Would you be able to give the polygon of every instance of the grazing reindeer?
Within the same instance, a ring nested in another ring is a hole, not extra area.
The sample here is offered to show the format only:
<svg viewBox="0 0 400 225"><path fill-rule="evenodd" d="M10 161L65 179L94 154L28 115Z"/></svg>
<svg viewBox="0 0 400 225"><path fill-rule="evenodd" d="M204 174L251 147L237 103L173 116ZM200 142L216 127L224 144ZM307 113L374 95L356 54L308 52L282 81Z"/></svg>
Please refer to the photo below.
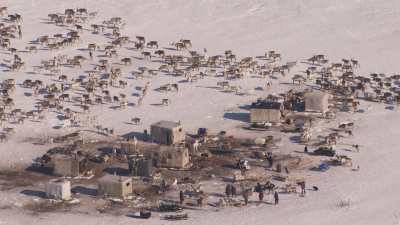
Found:
<svg viewBox="0 0 400 225"><path fill-rule="evenodd" d="M170 99L162 99L162 105L167 106L170 104Z"/></svg>
<svg viewBox="0 0 400 225"><path fill-rule="evenodd" d="M135 117L131 119L131 122L135 125L139 125L141 123L141 119L137 117Z"/></svg>
<svg viewBox="0 0 400 225"><path fill-rule="evenodd" d="M143 52L141 53L144 59L152 60L151 59L151 53L149 52Z"/></svg>
<svg viewBox="0 0 400 225"><path fill-rule="evenodd" d="M146 41L145 42L145 37L141 36L136 36L136 38L140 44L144 44Z"/></svg>
<svg viewBox="0 0 400 225"><path fill-rule="evenodd" d="M190 40L181 39L180 42L185 46L183 47L187 49L192 47L192 44Z"/></svg>
<svg viewBox="0 0 400 225"><path fill-rule="evenodd" d="M158 50L154 52L154 54L159 56L160 58L164 58L165 56L165 51L163 50Z"/></svg>
<svg viewBox="0 0 400 225"><path fill-rule="evenodd" d="M159 46L157 41L151 41L147 43L146 46L148 48L154 48L158 49Z"/></svg>
<svg viewBox="0 0 400 225"><path fill-rule="evenodd" d="M126 57L126 58L121 59L121 62L125 65L131 65L132 63L132 62L131 58Z"/></svg>

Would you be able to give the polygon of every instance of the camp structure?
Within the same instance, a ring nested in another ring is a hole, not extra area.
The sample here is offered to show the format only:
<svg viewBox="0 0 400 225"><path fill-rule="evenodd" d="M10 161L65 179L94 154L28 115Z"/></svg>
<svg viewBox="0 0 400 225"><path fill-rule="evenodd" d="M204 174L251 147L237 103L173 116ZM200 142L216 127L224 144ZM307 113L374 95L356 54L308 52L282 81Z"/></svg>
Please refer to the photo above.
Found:
<svg viewBox="0 0 400 225"><path fill-rule="evenodd" d="M106 175L104 176L98 180L98 194L99 196L110 197L122 198L123 199L133 192L132 179L131 177L124 177L112 175Z"/></svg>
<svg viewBox="0 0 400 225"><path fill-rule="evenodd" d="M171 146L161 145L155 148L149 149L142 153L144 154L146 158L150 158L152 159L152 163L154 167L163 168L175 168L179 169L188 168L190 165L189 151L187 147Z"/></svg>
<svg viewBox="0 0 400 225"><path fill-rule="evenodd" d="M180 123L169 121L160 121L151 125L151 135L152 141L158 143L158 144L171 145L180 143L184 142L185 138L185 133L183 130L183 128Z"/></svg>
<svg viewBox="0 0 400 225"><path fill-rule="evenodd" d="M305 107L305 111L308 112L312 112L321 113L325 114L329 109L329 94L317 91L314 91L310 92L306 92L304 95Z"/></svg>
<svg viewBox="0 0 400 225"><path fill-rule="evenodd" d="M128 157L128 161L129 171L132 176L146 177L150 177L152 175L153 167L153 163L152 159L148 159L146 158L142 155L131 155Z"/></svg>
<svg viewBox="0 0 400 225"><path fill-rule="evenodd" d="M51 180L45 185L45 189L46 197L49 198L59 200L70 200L71 198L71 185L70 181L61 179L55 179Z"/></svg>
<svg viewBox="0 0 400 225"><path fill-rule="evenodd" d="M67 177L76 177L81 175L85 173L87 169L86 166L87 162L86 158L81 157L75 154L71 155L56 154L52 156L51 155L51 160L53 168L53 174L55 175Z"/></svg>
<svg viewBox="0 0 400 225"><path fill-rule="evenodd" d="M279 102L259 99L258 101L251 104L250 111L250 122L253 123L280 123L282 118L282 116L283 104Z"/></svg>

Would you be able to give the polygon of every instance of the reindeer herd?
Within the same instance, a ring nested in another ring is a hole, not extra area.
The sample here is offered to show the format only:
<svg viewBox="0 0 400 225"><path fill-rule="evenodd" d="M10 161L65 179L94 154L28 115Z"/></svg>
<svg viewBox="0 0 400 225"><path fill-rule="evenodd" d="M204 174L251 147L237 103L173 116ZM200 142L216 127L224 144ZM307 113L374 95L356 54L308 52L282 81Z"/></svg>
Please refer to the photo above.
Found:
<svg viewBox="0 0 400 225"><path fill-rule="evenodd" d="M158 40L148 40L143 36L130 37L123 34L126 23L121 17L113 17L99 22L98 13L84 8L65 9L63 13L49 13L46 23L65 29L64 33L45 34L32 39L24 48L18 49L13 45L13 39L22 38L23 17L18 14L9 14L7 7L0 7L0 16L3 20L0 24L0 47L14 59L2 64L6 71L18 73L33 72L35 79L26 79L20 82L13 79L1 80L0 122L3 128L0 140L5 141L14 131L10 124L21 124L27 119L38 121L45 119L49 111L56 112L63 121L71 126L80 126L83 115L91 114L91 108L106 105L112 105L112 109L125 109L129 107L140 107L144 105L146 96L151 89L151 80L161 75L176 77L181 77L183 84L169 83L152 89L164 93L180 91L179 85L190 85L196 81L210 77L218 78L217 87L222 92L231 92L238 95L246 94L240 85L231 85L232 81L252 77L264 78L267 90L272 84L271 79L288 75L299 62L283 62L281 54L273 50L267 51L261 56L241 58L231 50L226 50L222 55L209 55L206 47L201 51L194 50L191 40L183 38L168 45L172 47L162 47ZM293 75L293 83L301 84L310 81L315 81L321 88L334 89L349 95L354 95L361 90L368 99L383 101L399 101L399 75L389 77L382 74L372 74L370 78L355 75L355 71L359 66L358 60L345 59L340 63L332 63L323 55L315 55L303 63L309 66L304 75L299 74ZM26 98L35 98L34 108L24 111L14 103L13 95L17 86L31 92ZM27 65L23 59L39 52L48 52L49 57L41 60L39 65ZM147 80L144 86L136 86L135 90L140 92L134 97L121 92L132 87L135 80ZM166 107L174 103L165 95L157 105ZM87 43L85 37L95 36L104 41L98 43L92 42ZM94 122L93 126L109 135L111 128L104 128ZM127 120L136 125L140 124L141 119L135 116ZM40 74L57 78L49 80L41 79ZM65 50L75 50L76 55L64 54ZM370 88L375 95L367 94ZM75 72L67 72L73 68ZM129 56L136 53L137 57Z"/></svg>

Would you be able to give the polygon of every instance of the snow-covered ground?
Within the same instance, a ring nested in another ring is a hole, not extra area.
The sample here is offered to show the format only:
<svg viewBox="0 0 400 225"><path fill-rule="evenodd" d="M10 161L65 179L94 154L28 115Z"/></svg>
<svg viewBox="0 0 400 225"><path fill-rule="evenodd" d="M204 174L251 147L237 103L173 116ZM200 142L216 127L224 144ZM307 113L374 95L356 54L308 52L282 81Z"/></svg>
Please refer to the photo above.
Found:
<svg viewBox="0 0 400 225"><path fill-rule="evenodd" d="M398 61L400 46L397 42L400 36L400 0L333 0L329 1L313 0L195 0L191 1L177 0L121 0L117 1L97 0L64 1L54 0L4 0L0 4L9 7L9 12L22 14L24 18L23 28L24 38L15 42L17 47L22 50L29 41L41 35L63 32L64 29L39 22L50 13L63 12L65 8L85 7L92 11L99 11L98 20L104 20L114 16L121 16L127 23L122 33L129 36L143 35L149 40L158 40L162 46L183 38L192 40L195 49L207 48L209 54L223 54L224 50L230 49L241 57L263 55L265 51L274 49L281 52L285 61L302 60L319 53L325 54L333 61L352 57L360 60L359 75L366 75L371 72L384 72L390 74L400 71ZM343 167L320 175L313 173L309 181L320 186L320 191L311 193L305 198L287 198L283 196L280 206L267 205L228 209L217 212L192 211L190 220L178 224L275 224L279 225L340 224L394 224L400 224L400 197L397 193L400 187L397 171L400 167L400 156L397 139L400 134L400 120L398 110L387 110L384 105L366 103L361 106L369 111L354 115L352 119L356 120L355 136L345 140L350 143L360 143L361 153L349 153L361 169L357 173ZM151 91L142 108L129 107L125 110L111 110L106 108L95 108L92 113L98 116L99 123L112 127L120 134L147 129L151 123L161 119L181 120L187 130L192 131L199 127L208 127L216 131L224 129L235 134L240 132L235 127L243 123L237 120L224 119L224 111L231 109L238 110L239 106L267 93L254 91L251 96L237 96L202 87L215 85L218 79L208 78L191 85L182 83L180 93L168 94L172 101L169 107L156 107L151 105L159 102L164 95ZM22 211L11 209L0 209L0 224L122 224L174 224L161 220L136 221L131 218L96 215L55 213L33 216ZM0 143L0 166L4 168L27 164L34 157L47 150L48 146L35 146L23 141L27 137L40 137L56 132L50 128L58 123L52 115L43 124L28 122L17 128L17 135L6 143ZM41 51L35 55L22 54L22 58L27 61L28 66L38 65L42 59L51 59L52 53ZM0 79L13 77L20 82L28 78L52 79L43 76L1 72ZM266 83L261 79L248 79L236 82L249 91ZM24 90L19 89L16 93L16 105L32 108L32 100L24 96ZM152 88L179 79L162 76L152 79ZM143 118L143 124L135 127L126 123L135 116ZM87 34L81 46L86 47L88 42L102 41ZM142 85L147 81L135 81L134 86L128 88L127 94L132 94L135 85ZM3 201L13 201L12 196L0 192ZM337 203L350 200L350 207L340 208ZM275 84L273 91L278 92L280 88ZM137 53L123 52L131 56ZM1 57L11 58L2 53ZM68 73L75 73L71 68Z"/></svg>

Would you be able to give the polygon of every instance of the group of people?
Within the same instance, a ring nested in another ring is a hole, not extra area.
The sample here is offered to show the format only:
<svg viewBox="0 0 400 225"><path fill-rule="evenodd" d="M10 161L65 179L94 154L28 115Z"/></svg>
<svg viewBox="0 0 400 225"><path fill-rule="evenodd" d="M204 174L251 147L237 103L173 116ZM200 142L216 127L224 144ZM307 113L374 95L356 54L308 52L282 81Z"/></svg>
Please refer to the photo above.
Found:
<svg viewBox="0 0 400 225"><path fill-rule="evenodd" d="M260 202L262 202L264 198L264 193L266 189L266 186L263 186L259 183L258 182L254 190L254 191L258 193L258 197ZM274 191L274 203L275 205L279 204L279 195L277 191Z"/></svg>
<svg viewBox="0 0 400 225"><path fill-rule="evenodd" d="M269 190L269 192L274 189L275 186L272 183L268 182L264 185L259 184L258 182L254 189L249 189L243 190L242 195L245 205L247 205L249 200L249 196L254 192L258 193L259 200L261 203L264 199L264 194L265 190ZM235 185L231 184L227 184L225 190L226 197L230 198L236 195L236 189ZM279 193L276 191L274 191L274 202L276 205L279 204Z"/></svg>

